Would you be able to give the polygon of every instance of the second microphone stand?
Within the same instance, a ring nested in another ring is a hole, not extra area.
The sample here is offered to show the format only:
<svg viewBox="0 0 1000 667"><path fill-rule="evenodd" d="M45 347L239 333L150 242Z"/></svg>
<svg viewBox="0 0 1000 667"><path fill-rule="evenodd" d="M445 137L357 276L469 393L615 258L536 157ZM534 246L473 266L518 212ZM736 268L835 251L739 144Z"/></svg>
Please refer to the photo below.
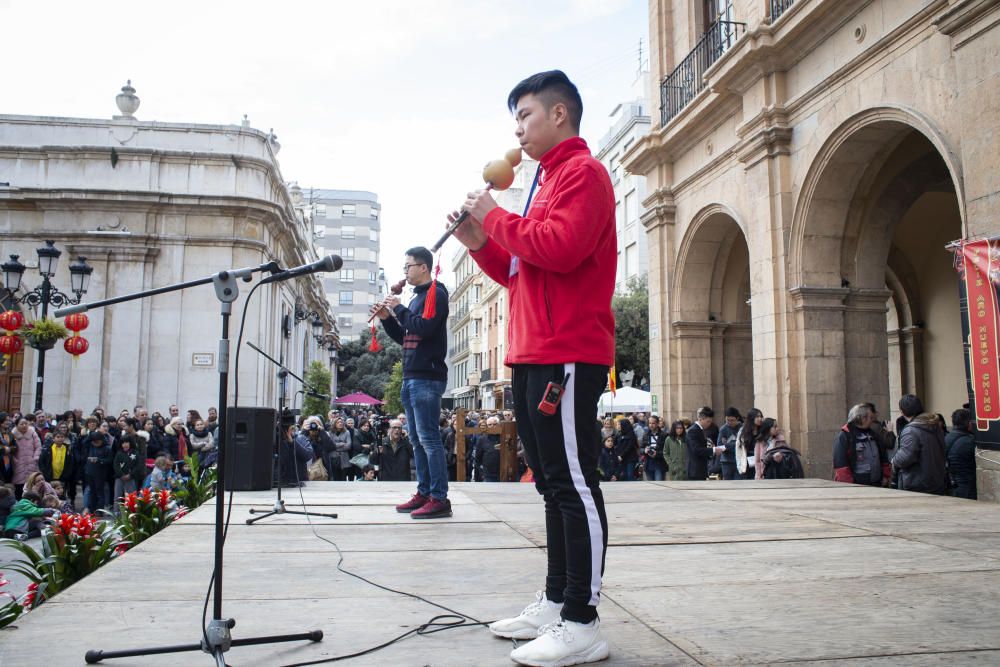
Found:
<svg viewBox="0 0 1000 667"><path fill-rule="evenodd" d="M251 525L257 521L276 515L289 514L323 517L337 519L339 514L312 512L305 510L287 510L282 495L282 489L285 481L282 473L282 454L281 449L284 445L284 428L282 421L285 410L287 379L289 375L298 380L307 388L313 390L306 382L287 368L279 361L273 358L252 343L247 342L248 346L270 361L278 367L279 391L279 402L278 411L280 432L276 435L277 439L278 467L277 496L271 510L261 513L261 510L249 509L249 514L261 514L252 518L246 519L246 524ZM292 443L292 464L295 465L294 456L294 443Z"/></svg>

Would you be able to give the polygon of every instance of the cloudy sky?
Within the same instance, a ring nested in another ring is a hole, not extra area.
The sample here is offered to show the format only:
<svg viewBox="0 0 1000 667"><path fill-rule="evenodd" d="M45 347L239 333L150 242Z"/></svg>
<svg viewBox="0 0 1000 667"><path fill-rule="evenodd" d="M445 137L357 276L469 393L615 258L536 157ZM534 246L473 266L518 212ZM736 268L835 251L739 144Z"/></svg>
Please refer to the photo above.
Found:
<svg viewBox="0 0 1000 667"><path fill-rule="evenodd" d="M284 179L309 187L368 190L377 194L383 207L382 264L391 283L398 279L403 250L414 245L431 245L443 230L445 213L461 204L467 191L481 186L481 165L515 146L513 121L505 106L507 93L518 80L538 71L561 68L579 85L584 102L583 135L594 151L610 123L608 115L617 103L632 99L642 40L644 60L648 42L648 4L642 0L510 0L501 3L478 0L384 0L309 2L87 2L0 0L5 52L17 56L5 69L0 97L0 113L105 118L117 113L112 99L129 77L142 101L138 119L218 124L238 123L246 113L253 127L274 130L283 146L279 158ZM444 265L458 246L453 239L445 246Z"/></svg>

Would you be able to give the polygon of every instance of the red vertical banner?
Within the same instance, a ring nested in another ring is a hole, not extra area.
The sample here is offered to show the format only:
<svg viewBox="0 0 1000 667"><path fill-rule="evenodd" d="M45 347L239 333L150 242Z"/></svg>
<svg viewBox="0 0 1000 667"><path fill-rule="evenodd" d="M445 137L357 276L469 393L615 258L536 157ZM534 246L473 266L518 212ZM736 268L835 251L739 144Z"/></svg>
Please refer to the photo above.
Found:
<svg viewBox="0 0 1000 667"><path fill-rule="evenodd" d="M1000 349L1000 311L995 283L1000 275L1000 240L982 240L961 244L961 274L966 293L968 313L968 366L972 402L978 430L985 433L1000 422L1000 361L997 354Z"/></svg>

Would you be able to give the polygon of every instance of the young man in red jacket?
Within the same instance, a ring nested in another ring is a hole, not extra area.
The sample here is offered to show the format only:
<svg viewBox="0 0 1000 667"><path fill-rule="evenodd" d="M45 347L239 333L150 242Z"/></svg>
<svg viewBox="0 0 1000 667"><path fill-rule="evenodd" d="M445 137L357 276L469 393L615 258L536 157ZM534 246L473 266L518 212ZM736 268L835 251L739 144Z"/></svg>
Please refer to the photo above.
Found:
<svg viewBox="0 0 1000 667"><path fill-rule="evenodd" d="M513 661L531 665L572 665L608 658L608 645L601 635L597 613L607 540L607 523L599 479L600 434L596 419L598 399L606 387L608 369L614 357L614 320L611 308L616 269L615 201L612 184L604 166L593 157L579 133L582 104L577 89L561 70L539 73L516 85L507 100L517 122L516 135L525 153L540 162L536 191L523 216L500 209L487 191L471 192L462 208L471 214L455 233L485 273L509 289L508 352L505 363L511 367L517 426L536 485L545 502L548 566L545 588L520 615L490 625L497 636L532 640L511 652ZM554 410L544 405L551 382L564 387Z"/></svg>

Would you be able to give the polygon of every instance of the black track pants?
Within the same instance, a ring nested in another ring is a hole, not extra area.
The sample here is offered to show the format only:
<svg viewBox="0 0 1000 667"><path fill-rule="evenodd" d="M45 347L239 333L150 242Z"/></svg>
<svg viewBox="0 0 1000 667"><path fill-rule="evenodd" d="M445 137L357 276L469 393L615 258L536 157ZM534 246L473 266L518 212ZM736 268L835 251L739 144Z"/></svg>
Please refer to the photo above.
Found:
<svg viewBox="0 0 1000 667"><path fill-rule="evenodd" d="M546 594L549 600L564 603L562 617L567 620L586 623L596 619L607 543L607 522L597 467L601 443L597 414L598 401L606 386L608 367L588 364L514 365L512 382L518 433L524 445L527 461L534 474L536 488L544 498L547 540L548 571L546 581ZM548 417L537 409L549 381L561 382L567 372L570 377L556 414Z"/></svg>

